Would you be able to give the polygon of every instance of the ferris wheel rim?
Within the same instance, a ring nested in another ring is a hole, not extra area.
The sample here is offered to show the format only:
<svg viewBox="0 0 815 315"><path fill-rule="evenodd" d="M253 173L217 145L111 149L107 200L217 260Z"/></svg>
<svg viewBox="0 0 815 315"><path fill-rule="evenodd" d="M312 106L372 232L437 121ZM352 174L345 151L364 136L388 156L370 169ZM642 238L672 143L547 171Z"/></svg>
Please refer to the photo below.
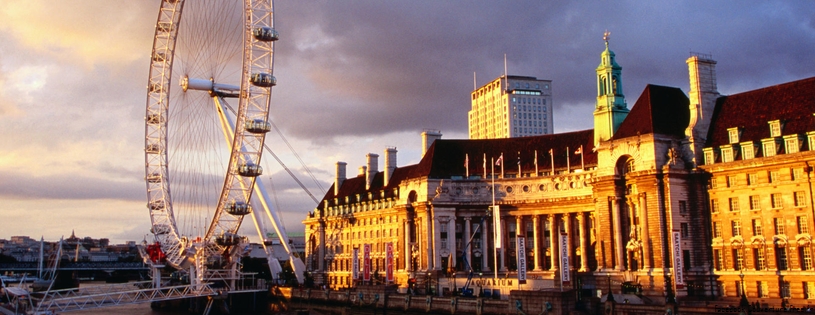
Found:
<svg viewBox="0 0 815 315"><path fill-rule="evenodd" d="M174 210L171 190L168 151L168 109L171 105L170 90L173 76L173 65L176 53L176 47L185 0L163 0L159 10L150 62L150 72L148 80L145 122L145 180L147 188L147 205L151 220L151 231L167 257L167 263L176 268L184 268L189 262L191 246L195 243L212 251L222 251L235 244L223 244L216 241L219 236L234 240L240 227L244 214L235 215L226 210L230 202L249 204L255 182L255 177L260 173L244 171L260 164L266 131L253 128L258 122L268 121L268 113L271 101L271 90L274 85L273 68L274 41L278 38L274 29L272 0L245 0L243 10L244 15L242 57L239 103L234 125L228 166L215 212L203 240L188 240L179 233Z"/></svg>

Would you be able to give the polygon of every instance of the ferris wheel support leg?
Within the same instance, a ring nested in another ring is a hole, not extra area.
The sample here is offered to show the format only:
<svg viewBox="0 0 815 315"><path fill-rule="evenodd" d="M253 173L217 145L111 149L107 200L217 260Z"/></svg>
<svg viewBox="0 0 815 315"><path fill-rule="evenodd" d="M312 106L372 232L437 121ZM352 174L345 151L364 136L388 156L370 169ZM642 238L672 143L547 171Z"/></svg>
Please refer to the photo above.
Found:
<svg viewBox="0 0 815 315"><path fill-rule="evenodd" d="M258 177L254 186L254 192L262 198L258 199L261 205L268 217L284 249L287 253L289 257L289 261L298 283L303 284L304 280L305 265L299 258L295 257L293 252L288 243L288 236L276 212L272 211L268 203L269 197L261 178ZM231 135L234 135L235 127L233 121L226 117L225 100L215 95L214 99L219 115L224 133L227 143L230 143ZM253 218L257 221L258 218L253 215ZM271 269L271 256L269 259Z"/></svg>

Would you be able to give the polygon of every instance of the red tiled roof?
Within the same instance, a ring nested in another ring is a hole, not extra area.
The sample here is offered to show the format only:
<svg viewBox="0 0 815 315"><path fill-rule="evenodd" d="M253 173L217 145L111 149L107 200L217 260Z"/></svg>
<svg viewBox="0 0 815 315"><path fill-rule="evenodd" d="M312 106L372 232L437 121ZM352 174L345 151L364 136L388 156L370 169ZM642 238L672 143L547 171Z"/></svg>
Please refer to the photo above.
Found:
<svg viewBox="0 0 815 315"><path fill-rule="evenodd" d="M684 137L690 119L689 100L679 88L670 87L648 84L619 128L611 139L620 139L634 136L654 133L679 137Z"/></svg>
<svg viewBox="0 0 815 315"><path fill-rule="evenodd" d="M593 129L566 133L516 138L467 140L436 140L412 174L411 178L426 176L433 178L449 178L453 176L465 176L465 156L469 156L469 175L483 175L485 163L489 174L493 159L498 160L502 153L504 157L504 173L517 174L519 162L523 173L534 173L535 167L535 151L537 151L538 171L543 172L551 171L553 157L549 155L549 149L553 151L556 171L566 169L567 165L567 151L569 158L568 164L572 170L580 168L581 164L581 156L574 153L582 145L584 154L583 163L587 166L593 166L597 164L596 153L592 152L593 144ZM500 166L495 166L495 172L500 173ZM486 153L486 164L484 157Z"/></svg>
<svg viewBox="0 0 815 315"><path fill-rule="evenodd" d="M815 120L812 115L815 111L815 77L805 79L732 95L720 97L717 101L707 139L706 147L716 147L730 143L727 129L735 127L741 128L740 142L751 141L757 142L770 136L769 121L782 120L782 135L803 134L809 131L815 131Z"/></svg>

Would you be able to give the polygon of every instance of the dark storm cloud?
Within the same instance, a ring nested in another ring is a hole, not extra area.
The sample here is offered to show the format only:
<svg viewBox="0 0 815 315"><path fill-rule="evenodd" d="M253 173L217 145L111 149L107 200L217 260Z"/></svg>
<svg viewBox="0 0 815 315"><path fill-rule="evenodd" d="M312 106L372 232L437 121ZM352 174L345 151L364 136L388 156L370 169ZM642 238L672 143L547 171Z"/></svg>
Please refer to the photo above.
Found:
<svg viewBox="0 0 815 315"><path fill-rule="evenodd" d="M320 2L277 2L276 25L282 35L277 47L277 73L302 76L312 84L292 82L297 88L276 90L284 110L307 113L301 117L279 122L289 133L299 137L320 138L341 135L369 135L434 128L463 131L467 128L467 114L474 71L478 73L478 86L503 74L503 55L507 53L509 73L553 80L555 114L566 111L562 106L580 106L592 110L595 93L594 72L603 49L602 32L607 29L612 32L611 46L623 68L624 87L629 104L633 104L646 84L651 83L680 87L687 92L687 67L684 62L692 50L711 54L719 61L719 87L722 92L735 92L812 76L815 71L814 4L810 2L747 2L623 1L557 2L519 1L505 2L483 1L429 1L393 2L363 1L346 2L324 1ZM560 130L592 127L561 125L554 116Z"/></svg>

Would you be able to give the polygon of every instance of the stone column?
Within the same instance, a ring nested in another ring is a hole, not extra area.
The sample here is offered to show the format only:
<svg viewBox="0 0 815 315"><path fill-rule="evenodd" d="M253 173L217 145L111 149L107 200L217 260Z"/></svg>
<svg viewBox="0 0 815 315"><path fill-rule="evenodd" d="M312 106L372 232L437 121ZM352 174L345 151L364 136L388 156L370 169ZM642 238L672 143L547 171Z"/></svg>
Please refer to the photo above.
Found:
<svg viewBox="0 0 815 315"><path fill-rule="evenodd" d="M571 216L570 212L562 215L563 225L566 234L568 239L567 244L567 253L569 253L569 265L570 269L574 269L574 255L572 255L573 251L573 247L574 235L572 235Z"/></svg>
<svg viewBox="0 0 815 315"><path fill-rule="evenodd" d="M326 271L325 266L326 239L325 232L325 223L320 221L317 232L319 236L318 259L318 271L322 272Z"/></svg>
<svg viewBox="0 0 815 315"><path fill-rule="evenodd" d="M550 271L556 272L559 268L559 263L558 256L559 256L557 236L559 235L559 231L557 221L554 214L549 214L548 217L550 229L550 248L549 248L551 256L551 267Z"/></svg>
<svg viewBox="0 0 815 315"><path fill-rule="evenodd" d="M538 215L534 215L532 218L533 220L533 235L534 243L533 247L534 253L534 271L541 271L542 269L540 263L541 259L540 242L540 238L541 234L539 228L540 221Z"/></svg>
<svg viewBox="0 0 815 315"><path fill-rule="evenodd" d="M404 243L404 267L406 271L413 271L411 268L412 252L411 248L410 235L410 225L412 221L408 220L405 220L403 226L404 224L404 231L403 235Z"/></svg>
<svg viewBox="0 0 815 315"><path fill-rule="evenodd" d="M481 223L481 245L482 243L481 249L482 257L481 255L482 267L482 272L490 272L491 270L489 267L489 254L492 252L488 246L488 240L492 232L488 228L488 220L483 220Z"/></svg>
<svg viewBox="0 0 815 315"><path fill-rule="evenodd" d="M586 231L585 227L586 223L585 216L585 212L579 212L576 217L579 230L579 238L580 238L579 242L581 257L581 266L578 272L584 272L588 271L588 262L587 253L588 253L587 249L588 245L586 241Z"/></svg>
<svg viewBox="0 0 815 315"><path fill-rule="evenodd" d="M442 269L445 269L451 266L455 268L458 259L457 254L457 249L455 236L456 218L454 214L448 223L447 229L448 237L448 248L450 248L450 263L449 261L450 266L443 266Z"/></svg>
<svg viewBox="0 0 815 315"><path fill-rule="evenodd" d="M439 234L439 223L438 219L434 216L429 218L428 224L429 226L427 233L428 239L428 250L427 254L428 260L428 270L438 270L439 268L441 257L439 253L441 249L439 242L440 235Z"/></svg>
<svg viewBox="0 0 815 315"><path fill-rule="evenodd" d="M472 236L471 227L472 222L471 221L471 217L464 217L464 234L462 237L462 243L466 248L464 255L468 263L471 267L473 262L472 257L472 249L475 244L466 244L470 240Z"/></svg>
<svg viewBox="0 0 815 315"><path fill-rule="evenodd" d="M640 220L640 224L642 228L642 232L640 238L642 243L643 261L643 269L649 270L651 267L650 238L647 212L646 193L643 192L638 195L639 200Z"/></svg>
<svg viewBox="0 0 815 315"><path fill-rule="evenodd" d="M614 269L620 271L624 270L624 249L622 239L622 233L620 213L620 198L615 196L616 197L610 197L613 203L612 210L613 227L614 229L613 233L615 249L614 251L615 257L615 264Z"/></svg>

